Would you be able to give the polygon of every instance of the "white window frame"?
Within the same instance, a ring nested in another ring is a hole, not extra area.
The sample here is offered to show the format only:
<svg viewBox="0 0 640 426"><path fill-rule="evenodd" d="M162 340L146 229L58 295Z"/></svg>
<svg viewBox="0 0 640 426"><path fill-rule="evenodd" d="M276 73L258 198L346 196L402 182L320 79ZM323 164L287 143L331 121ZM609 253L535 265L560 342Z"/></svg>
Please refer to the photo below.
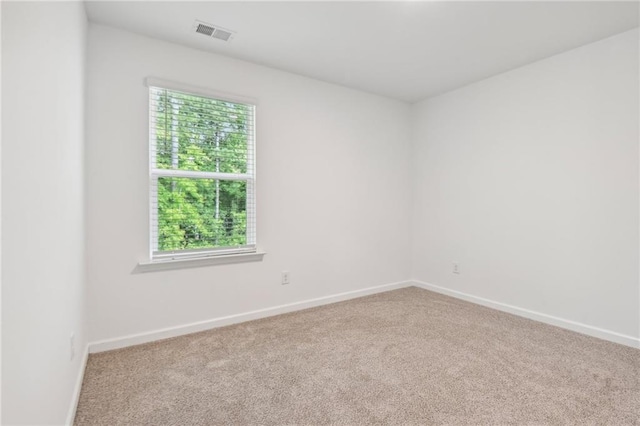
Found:
<svg viewBox="0 0 640 426"><path fill-rule="evenodd" d="M255 161L257 100L253 98L243 97L150 77L145 80L149 91L149 199L149 262L142 262L138 265L142 272L152 269L149 265L171 262L180 264L175 267L185 267L200 266L201 260L211 264L226 263L234 263L261 260L264 253L257 250L257 222L255 189L256 183L256 166ZM219 100L243 104L252 107L253 113L252 121L253 131L250 135L247 159L247 172L240 174L164 169L156 168L156 153L151 148L155 142L155 124L153 111L151 107L151 88L159 88ZM245 181L247 190L247 241L245 245L236 247L206 248L200 249L157 252L157 246L158 237L154 238L154 233L158 233L158 213L153 201L157 196L158 180L162 177L172 177Z"/></svg>

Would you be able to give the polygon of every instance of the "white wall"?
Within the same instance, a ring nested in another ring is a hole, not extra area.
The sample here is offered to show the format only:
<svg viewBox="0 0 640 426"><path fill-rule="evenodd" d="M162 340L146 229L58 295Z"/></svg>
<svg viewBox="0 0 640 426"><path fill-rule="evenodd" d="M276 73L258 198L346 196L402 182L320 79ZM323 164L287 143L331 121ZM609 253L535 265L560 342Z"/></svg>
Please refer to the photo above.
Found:
<svg viewBox="0 0 640 426"><path fill-rule="evenodd" d="M1 250L2 246L2 206L1 187L2 189L1 168L2 160L1 156L2 128L2 121L1 117L2 113L2 104L1 100L2 88L2 56L0 51L0 425L2 422L2 370L1 366L2 354L2 297L2 254ZM2 45L2 33L1 29L2 17L2 7L0 4L0 49Z"/></svg>
<svg viewBox="0 0 640 426"><path fill-rule="evenodd" d="M130 335L404 280L409 276L409 105L303 77L156 40L91 23L89 33L88 85L87 210L90 340L97 341ZM139 274L134 273L137 262L146 258L148 251L148 91L143 82L148 75L197 86L257 98L257 162L258 244L267 254L262 262ZM281 270L291 271L291 285L280 286Z"/></svg>
<svg viewBox="0 0 640 426"><path fill-rule="evenodd" d="M413 107L413 178L415 182L413 217L413 276L416 280L638 338L640 318L638 273L639 197L639 98L638 33L637 29L523 67L419 103ZM452 274L452 262L460 262L461 274Z"/></svg>
<svg viewBox="0 0 640 426"><path fill-rule="evenodd" d="M63 424L73 403L75 386L80 372L86 343L84 309L84 190L83 186L84 104L84 77L86 22L84 7L81 3L22 3L2 2L2 209L2 424ZM75 332L76 352L74 360L70 361L70 336Z"/></svg>

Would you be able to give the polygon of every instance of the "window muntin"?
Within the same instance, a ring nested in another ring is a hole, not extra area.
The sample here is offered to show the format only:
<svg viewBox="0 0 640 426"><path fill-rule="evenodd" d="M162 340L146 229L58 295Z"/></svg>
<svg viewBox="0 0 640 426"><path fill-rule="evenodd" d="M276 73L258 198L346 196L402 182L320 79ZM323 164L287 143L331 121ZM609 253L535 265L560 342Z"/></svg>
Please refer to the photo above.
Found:
<svg viewBox="0 0 640 426"><path fill-rule="evenodd" d="M151 196L151 258L157 260L206 256L255 251L255 166L254 162L255 112L254 105L158 87L150 85L150 166Z"/></svg>

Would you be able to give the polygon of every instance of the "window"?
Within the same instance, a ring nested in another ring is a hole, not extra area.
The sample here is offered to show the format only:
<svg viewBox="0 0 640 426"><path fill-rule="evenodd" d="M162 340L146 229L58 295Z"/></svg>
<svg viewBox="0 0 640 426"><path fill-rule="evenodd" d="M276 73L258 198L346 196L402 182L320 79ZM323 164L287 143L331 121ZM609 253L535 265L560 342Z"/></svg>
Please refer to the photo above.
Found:
<svg viewBox="0 0 640 426"><path fill-rule="evenodd" d="M255 180L255 104L201 94L198 90L173 90L173 85L149 79L150 143L150 231L151 260L156 261L256 252Z"/></svg>

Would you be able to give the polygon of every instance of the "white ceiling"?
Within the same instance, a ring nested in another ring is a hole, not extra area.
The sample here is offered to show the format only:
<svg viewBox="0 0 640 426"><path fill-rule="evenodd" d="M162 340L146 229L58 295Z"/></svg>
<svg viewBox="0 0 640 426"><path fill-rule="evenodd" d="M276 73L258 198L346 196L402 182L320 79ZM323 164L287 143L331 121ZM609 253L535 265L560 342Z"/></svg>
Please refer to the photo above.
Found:
<svg viewBox="0 0 640 426"><path fill-rule="evenodd" d="M90 20L161 39L221 54L398 99L413 102L639 26L639 3L635 2L297 2L91 2L85 5ZM235 39L226 43L193 32L193 24L196 19L236 31Z"/></svg>

